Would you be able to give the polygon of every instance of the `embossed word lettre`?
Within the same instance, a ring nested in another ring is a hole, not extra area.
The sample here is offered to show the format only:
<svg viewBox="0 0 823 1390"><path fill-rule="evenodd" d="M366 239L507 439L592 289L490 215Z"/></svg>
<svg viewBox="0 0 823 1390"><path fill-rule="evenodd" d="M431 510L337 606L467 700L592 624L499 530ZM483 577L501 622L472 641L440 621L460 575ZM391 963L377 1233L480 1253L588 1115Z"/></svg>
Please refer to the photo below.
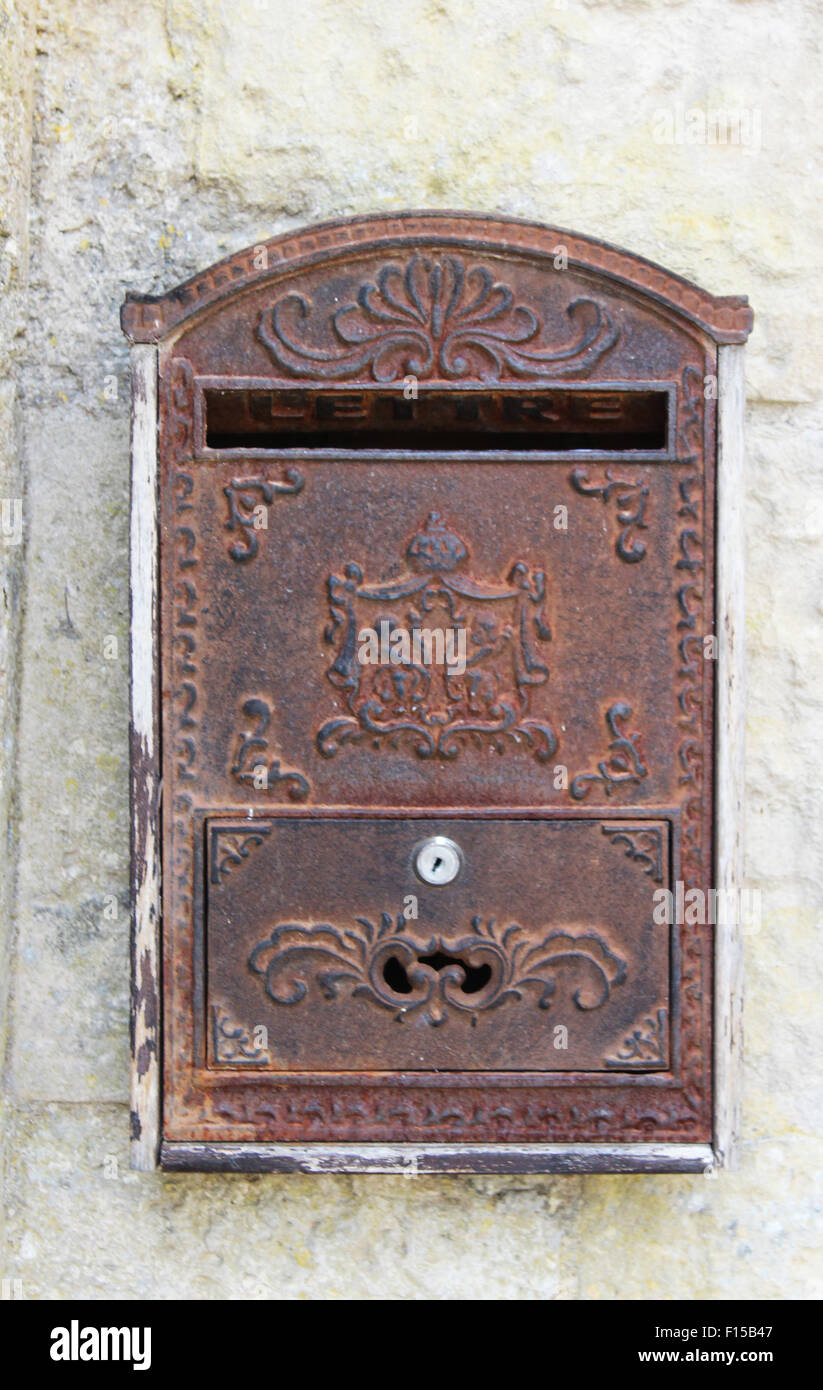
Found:
<svg viewBox="0 0 823 1390"><path fill-rule="evenodd" d="M734 952L734 926L668 914L660 906L729 885L736 833L728 809L734 769L734 600L722 585L735 545L729 492L739 460L740 353L752 321L745 299L714 297L627 252L531 223L423 212L326 224L238 254L159 297L129 295L121 315L133 352L133 1149L137 1166L428 1171L699 1170L728 1159L733 1127L733 988L724 972Z"/></svg>

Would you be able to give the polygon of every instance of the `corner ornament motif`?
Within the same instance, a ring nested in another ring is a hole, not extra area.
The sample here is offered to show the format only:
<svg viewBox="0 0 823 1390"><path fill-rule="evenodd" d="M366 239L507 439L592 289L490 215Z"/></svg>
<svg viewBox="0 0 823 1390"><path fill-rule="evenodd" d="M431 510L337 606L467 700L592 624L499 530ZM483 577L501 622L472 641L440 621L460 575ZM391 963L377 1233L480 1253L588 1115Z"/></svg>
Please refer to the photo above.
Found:
<svg viewBox="0 0 823 1390"><path fill-rule="evenodd" d="M302 491L305 480L296 468L287 468L283 480L275 480L261 477L257 478L233 479L223 490L228 506L228 517L224 528L236 537L227 550L232 559L240 562L253 559L258 554L259 542L257 533L260 526L260 513L262 508L270 507L278 496L295 495Z"/></svg>
<svg viewBox="0 0 823 1390"><path fill-rule="evenodd" d="M663 884L663 853L662 834L659 827L637 826L625 825L619 823L601 826L602 833L615 845L626 846L625 857L641 865L643 873L652 878L653 882Z"/></svg>
<svg viewBox="0 0 823 1390"><path fill-rule="evenodd" d="M239 1024L219 1006L213 1005L211 1013L213 1054L215 1063L233 1065L270 1064L270 1055L266 1048L256 1046L252 1033L243 1024Z"/></svg>
<svg viewBox="0 0 823 1390"><path fill-rule="evenodd" d="M240 824L227 827L218 826L211 828L211 867L210 880L212 884L217 885L236 867L248 860L253 850L263 843L265 837L270 834L271 826L252 824Z"/></svg>
<svg viewBox="0 0 823 1390"><path fill-rule="evenodd" d="M569 343L557 347L543 344L544 325L532 308L515 303L512 288L497 279L486 266L467 267L455 254L436 258L415 254L404 266L393 261L379 268L373 280L361 283L354 301L336 307L323 324L314 324L311 300L292 291L262 312L257 335L278 364L296 376L339 380L369 369L375 381L385 383L407 376L497 380L507 373L516 378L561 378L586 372L617 342L619 331L606 307L589 298L577 298L565 309L577 336Z"/></svg>
<svg viewBox="0 0 823 1390"><path fill-rule="evenodd" d="M615 542L615 550L619 558L627 563L636 563L642 560L646 554L646 547L634 532L649 529L645 518L649 487L644 481L615 477L611 469L606 467L602 480L591 479L586 468L578 467L573 470L570 476L571 485L579 495L599 498L607 505L613 498L616 504L617 538Z"/></svg>
<svg viewBox="0 0 823 1390"><path fill-rule="evenodd" d="M564 929L535 935L516 923L498 927L493 919L472 918L469 932L459 937L436 933L423 943L410 936L402 911L395 920L383 911L378 925L360 917L352 928L341 929L330 924L282 923L252 950L248 964L252 973L261 977L267 997L277 1005L298 1006L309 993L310 977L326 1001L336 1000L342 991L352 998L359 996L393 1013L396 1022L417 1014L428 1026L437 1027L462 1014L469 1014L475 1026L478 1012L530 997L540 1010L550 1009L557 987L555 972L562 966L575 968L572 1001L581 1011L599 1008L609 1000L612 988L625 982L628 967L595 933L575 934Z"/></svg>
<svg viewBox="0 0 823 1390"><path fill-rule="evenodd" d="M269 731L273 715L272 705L262 698L252 697L244 701L241 712L242 724L237 735L237 749L229 772L237 782L251 786L256 790L270 791L282 787L291 801L305 801L310 793L310 782L299 771L283 768L279 755L269 761L269 753L277 751L270 746Z"/></svg>
<svg viewBox="0 0 823 1390"><path fill-rule="evenodd" d="M610 1068L625 1070L637 1069L642 1070L665 1065L667 1042L667 1010L661 1007L656 1010L653 1017L647 1017L637 1023L614 1055L605 1059L605 1065Z"/></svg>
<svg viewBox="0 0 823 1390"><path fill-rule="evenodd" d="M611 795L613 790L627 784L636 784L647 777L648 769L641 759L637 744L639 737L638 733L625 734L620 726L632 717L632 708L623 701L612 705L605 714L605 721L612 738L608 746L610 755L597 764L597 772L580 774L573 779L569 788L572 799L583 800L592 786L599 783L607 796Z"/></svg>

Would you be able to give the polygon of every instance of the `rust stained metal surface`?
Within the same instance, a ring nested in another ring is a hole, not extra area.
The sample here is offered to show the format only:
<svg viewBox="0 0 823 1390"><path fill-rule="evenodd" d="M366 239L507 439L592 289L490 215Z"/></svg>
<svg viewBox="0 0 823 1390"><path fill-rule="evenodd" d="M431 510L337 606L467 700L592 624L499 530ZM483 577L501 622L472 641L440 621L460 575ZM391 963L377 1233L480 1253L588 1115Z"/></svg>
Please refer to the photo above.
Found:
<svg viewBox="0 0 823 1390"><path fill-rule="evenodd" d="M273 241L269 271L252 274L242 255L161 300L127 301L126 330L160 339L160 498L165 1138L172 1141L699 1141L711 1138L711 927L655 921L662 891L712 886L712 663L702 655L713 626L714 402L703 381L716 375L716 344L748 330L744 301L718 301L627 255L597 266L597 244L578 241L579 263L555 270L544 229L441 215L319 228L313 242ZM416 847L435 834L454 840L463 857L454 882L432 887L415 872ZM423 630L465 635L465 670L416 646ZM357 652L367 628L399 657L364 664Z"/></svg>

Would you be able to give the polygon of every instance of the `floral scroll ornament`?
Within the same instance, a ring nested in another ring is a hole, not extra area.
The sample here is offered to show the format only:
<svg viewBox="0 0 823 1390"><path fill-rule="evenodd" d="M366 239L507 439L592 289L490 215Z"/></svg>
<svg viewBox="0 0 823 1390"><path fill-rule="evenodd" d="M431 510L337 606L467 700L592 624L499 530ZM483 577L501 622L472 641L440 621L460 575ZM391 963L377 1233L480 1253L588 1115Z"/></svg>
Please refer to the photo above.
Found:
<svg viewBox="0 0 823 1390"><path fill-rule="evenodd" d="M516 378L557 378L584 373L615 344L619 333L607 309L591 299L575 299L565 310L577 334L571 343L557 347L541 345L544 326L532 308L514 302L513 290L481 265L467 268L458 256L432 257L416 254L404 265L391 262L378 270L373 280L360 284L355 301L338 306L322 325L314 323L311 301L299 293L289 293L263 312L258 328L259 337L278 363L296 376L338 380L369 369L376 382L391 382L403 376L496 379L507 373Z"/></svg>
<svg viewBox="0 0 823 1390"><path fill-rule="evenodd" d="M609 999L613 987L626 981L627 968L598 935L564 930L535 934L514 923L502 928L473 916L469 933L456 937L443 932L421 942L409 935L402 911L395 921L384 911L378 924L358 917L354 926L345 930L329 924L282 923L252 950L248 968L262 979L268 999L279 1005L294 1006L306 998L312 980L328 1002L347 994L392 1012L397 1022L417 1014L428 1026L439 1027L451 1017L468 1014L475 1025L480 1012L529 997L542 1011L550 1008L557 988L556 973L562 966L575 969L572 1000L581 1011L599 1008Z"/></svg>

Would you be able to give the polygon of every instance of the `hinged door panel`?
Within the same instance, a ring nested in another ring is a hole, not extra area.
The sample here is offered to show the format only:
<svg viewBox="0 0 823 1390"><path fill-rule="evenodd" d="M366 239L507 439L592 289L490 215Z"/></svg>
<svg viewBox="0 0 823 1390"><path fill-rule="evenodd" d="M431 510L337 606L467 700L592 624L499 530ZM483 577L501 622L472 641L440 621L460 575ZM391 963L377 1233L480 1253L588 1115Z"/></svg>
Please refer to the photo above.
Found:
<svg viewBox="0 0 823 1390"><path fill-rule="evenodd" d="M668 1065L671 956L669 927L653 922L650 885L669 886L669 824L661 821L423 818L281 818L254 821L209 819L205 824L207 864L204 923L208 1021L206 1056L209 1067L252 1066L273 1071L650 1071ZM455 880L441 886L420 881L414 857L433 837L457 845L462 861Z"/></svg>

